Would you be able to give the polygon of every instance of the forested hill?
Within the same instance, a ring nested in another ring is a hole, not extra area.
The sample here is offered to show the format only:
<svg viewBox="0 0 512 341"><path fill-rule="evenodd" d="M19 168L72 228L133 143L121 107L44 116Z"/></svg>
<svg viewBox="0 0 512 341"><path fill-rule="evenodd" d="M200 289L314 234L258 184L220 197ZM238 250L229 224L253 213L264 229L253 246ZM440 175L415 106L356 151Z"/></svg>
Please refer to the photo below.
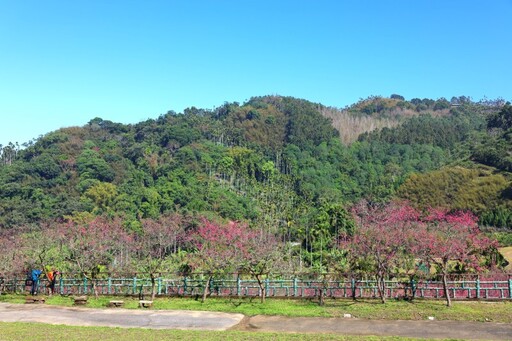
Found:
<svg viewBox="0 0 512 341"><path fill-rule="evenodd" d="M192 215L199 213L234 220L247 221L252 225L275 230L292 239L304 232L328 228L345 207L363 198L373 201L387 201L394 198L405 198L418 207L443 206L449 209L469 209L480 216L482 224L511 227L512 223L511 150L511 106L500 101L474 102L464 97L433 100L426 99L406 101L398 94L390 98L372 97L343 109L330 108L304 100L277 96L256 97L243 104L227 103L213 110L190 108L181 113L170 112L155 119L129 126L94 117L86 126L65 128L50 133L21 149L11 144L1 148L0 185L0 228L8 228L39 224L48 219L70 219L81 222L97 215L121 217L128 228L139 229L141 219L157 217L163 213L176 211Z"/></svg>

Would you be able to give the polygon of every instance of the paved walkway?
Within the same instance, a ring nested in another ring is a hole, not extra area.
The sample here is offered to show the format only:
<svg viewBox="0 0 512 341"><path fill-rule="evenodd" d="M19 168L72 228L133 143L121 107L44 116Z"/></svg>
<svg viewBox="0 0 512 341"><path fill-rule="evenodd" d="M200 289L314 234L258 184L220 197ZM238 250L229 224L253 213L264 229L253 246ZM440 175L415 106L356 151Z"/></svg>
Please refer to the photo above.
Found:
<svg viewBox="0 0 512 341"><path fill-rule="evenodd" d="M215 312L181 311L147 310L117 309L102 309L63 307L34 304L12 304L0 303L0 321L9 322L32 322L84 326L131 327L140 328L171 329L220 330L234 329L238 330L317 333L332 333L350 335L398 336L425 338L445 338L475 340L512 340L512 324L447 321L402 321L370 320L350 318L317 318L270 316L263 316L245 317L241 314L235 314Z"/></svg>
<svg viewBox="0 0 512 341"><path fill-rule="evenodd" d="M121 309L117 308L107 309L77 308L52 306L37 304L10 304L0 303L0 321L7 322L34 322L82 326L132 327L139 328L168 329L222 330L228 329L238 324L245 317L241 314L232 314L216 312L178 311Z"/></svg>
<svg viewBox="0 0 512 341"><path fill-rule="evenodd" d="M313 318L273 316L256 316L250 318L245 325L238 329L258 331L305 332L330 333L353 335L397 336L421 338L431 338L477 340L512 340L512 324L450 321L411 321L373 320L349 318Z"/></svg>

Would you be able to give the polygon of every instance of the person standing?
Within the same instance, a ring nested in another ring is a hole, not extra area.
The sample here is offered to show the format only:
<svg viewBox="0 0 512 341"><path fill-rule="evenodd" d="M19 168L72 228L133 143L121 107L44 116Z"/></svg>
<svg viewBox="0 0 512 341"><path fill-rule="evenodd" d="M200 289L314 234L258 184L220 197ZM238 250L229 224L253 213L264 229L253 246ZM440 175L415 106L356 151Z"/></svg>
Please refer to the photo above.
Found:
<svg viewBox="0 0 512 341"><path fill-rule="evenodd" d="M33 269L31 272L32 285L31 288L31 295L37 295L37 291L39 282L39 278L42 273L42 270L37 269Z"/></svg>
<svg viewBox="0 0 512 341"><path fill-rule="evenodd" d="M56 280L59 273L57 270L53 269L47 273L48 285L47 284L48 290L48 295L50 296L54 293L55 289Z"/></svg>

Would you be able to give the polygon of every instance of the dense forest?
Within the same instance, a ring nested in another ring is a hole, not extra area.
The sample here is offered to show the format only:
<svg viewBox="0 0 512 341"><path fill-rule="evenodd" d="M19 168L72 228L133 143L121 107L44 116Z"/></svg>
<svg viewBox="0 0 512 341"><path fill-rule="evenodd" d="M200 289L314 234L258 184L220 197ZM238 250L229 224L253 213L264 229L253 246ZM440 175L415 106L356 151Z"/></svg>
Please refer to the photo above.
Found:
<svg viewBox="0 0 512 341"><path fill-rule="evenodd" d="M508 229L512 227L512 105L501 100L475 102L466 97L406 100L396 93L388 98L373 96L343 109L328 107L297 98L274 96L253 97L245 103L226 103L214 109L189 108L180 113L170 111L157 118L131 125L95 118L82 127L70 127L51 132L21 146L11 143L0 148L0 230L35 229L49 221L89 222L99 216L117 220L129 231L142 231L144 219L157 219L162 215L178 213L183 216L242 222L259 231L271 231L283 241L302 245L305 259L313 263L321 254L319 244L351 225L347 216L348 209L363 199L375 204L405 199L417 210L436 208L470 211L478 217L480 226Z"/></svg>

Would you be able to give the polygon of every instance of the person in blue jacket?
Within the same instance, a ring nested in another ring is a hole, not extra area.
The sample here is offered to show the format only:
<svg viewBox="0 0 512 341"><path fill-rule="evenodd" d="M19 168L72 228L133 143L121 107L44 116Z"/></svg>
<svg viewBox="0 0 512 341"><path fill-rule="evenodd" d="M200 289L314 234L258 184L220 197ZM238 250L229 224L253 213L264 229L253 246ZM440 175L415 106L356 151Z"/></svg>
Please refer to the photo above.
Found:
<svg viewBox="0 0 512 341"><path fill-rule="evenodd" d="M33 269L31 272L32 285L31 288L31 295L37 295L37 291L39 282L39 278L42 273L42 270L37 269Z"/></svg>

